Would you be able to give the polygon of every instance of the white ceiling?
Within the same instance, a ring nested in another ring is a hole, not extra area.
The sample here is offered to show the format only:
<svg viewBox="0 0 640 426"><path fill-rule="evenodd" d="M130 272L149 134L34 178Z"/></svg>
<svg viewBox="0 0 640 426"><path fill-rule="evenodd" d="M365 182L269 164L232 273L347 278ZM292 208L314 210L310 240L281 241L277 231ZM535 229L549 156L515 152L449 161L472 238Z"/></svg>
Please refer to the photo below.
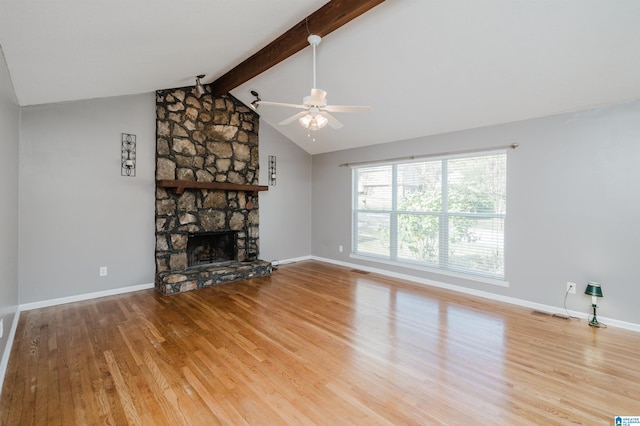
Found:
<svg viewBox="0 0 640 426"><path fill-rule="evenodd" d="M286 127L276 124L298 110L260 106L261 119L313 154L513 121L640 99L640 0L388 0L324 38L317 51L317 86L327 91L329 104L372 105L372 114L334 114L346 126L338 131L327 127L317 132L315 143L296 122ZM211 82L327 2L304 0L185 0L181 1L155 0L65 0L53 1L0 0L0 38L19 103L25 105L141 93L193 84L195 74L206 74L205 82ZM312 86L312 59L310 47L230 92L248 105L253 99L249 90L257 90L263 100L300 104Z"/></svg>
<svg viewBox="0 0 640 426"><path fill-rule="evenodd" d="M206 74L205 83L214 80L325 4L325 0L67 0L0 0L0 39L19 103L23 106L37 104L152 92L156 90L193 85L197 74Z"/></svg>

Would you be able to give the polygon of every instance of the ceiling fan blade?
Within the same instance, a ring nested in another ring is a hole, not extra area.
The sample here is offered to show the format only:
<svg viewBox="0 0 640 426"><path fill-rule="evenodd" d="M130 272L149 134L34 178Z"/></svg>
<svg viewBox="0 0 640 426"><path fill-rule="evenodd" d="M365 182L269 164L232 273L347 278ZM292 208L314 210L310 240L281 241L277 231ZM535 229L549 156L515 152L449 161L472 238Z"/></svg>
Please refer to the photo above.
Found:
<svg viewBox="0 0 640 426"><path fill-rule="evenodd" d="M287 125L291 123L301 117L307 114L307 112L306 110L295 114L292 116L280 122L279 125Z"/></svg>
<svg viewBox="0 0 640 426"><path fill-rule="evenodd" d="M328 105L322 109L331 112L352 113L356 113L371 112L373 109L369 106L355 106L333 105Z"/></svg>
<svg viewBox="0 0 640 426"><path fill-rule="evenodd" d="M275 102L264 101L260 101L256 103L258 104L257 105L273 106L288 107L293 108L304 109L307 107L303 105Z"/></svg>
<svg viewBox="0 0 640 426"><path fill-rule="evenodd" d="M325 111L324 111L319 114L321 114L327 118L329 126L333 128L334 129L339 129L343 127L343 124L339 121L332 115Z"/></svg>
<svg viewBox="0 0 640 426"><path fill-rule="evenodd" d="M326 104L326 100L325 100L327 93L327 92L321 89L313 88L312 90L311 88L311 93L310 100L313 105L321 105Z"/></svg>

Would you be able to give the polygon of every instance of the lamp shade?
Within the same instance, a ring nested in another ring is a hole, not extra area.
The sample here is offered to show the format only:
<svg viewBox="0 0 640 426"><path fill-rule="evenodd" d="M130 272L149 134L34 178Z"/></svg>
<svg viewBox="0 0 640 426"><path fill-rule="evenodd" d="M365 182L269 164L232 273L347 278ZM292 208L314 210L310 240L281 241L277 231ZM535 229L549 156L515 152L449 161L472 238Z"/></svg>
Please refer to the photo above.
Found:
<svg viewBox="0 0 640 426"><path fill-rule="evenodd" d="M587 286L585 290L585 294L590 295L594 297L603 297L603 295L601 287L599 283L595 282L588 282Z"/></svg>
<svg viewBox="0 0 640 426"><path fill-rule="evenodd" d="M307 114L299 118L299 123L305 128L309 128L310 125L312 120L313 120L313 115L309 114Z"/></svg>
<svg viewBox="0 0 640 426"><path fill-rule="evenodd" d="M317 115L314 115L313 119L308 127L312 130L317 130L322 128L326 126L328 122L327 118L320 114L315 114Z"/></svg>

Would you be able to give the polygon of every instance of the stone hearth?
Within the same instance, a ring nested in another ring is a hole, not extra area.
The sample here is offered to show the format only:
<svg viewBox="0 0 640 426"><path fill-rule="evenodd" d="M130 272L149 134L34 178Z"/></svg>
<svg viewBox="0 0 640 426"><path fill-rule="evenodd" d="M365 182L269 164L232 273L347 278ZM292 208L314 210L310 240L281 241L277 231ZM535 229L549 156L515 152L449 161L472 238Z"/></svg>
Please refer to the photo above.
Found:
<svg viewBox="0 0 640 426"><path fill-rule="evenodd" d="M259 203L257 190L259 170L258 151L258 132L259 118L256 113L230 95L215 98L211 96L209 88L205 86L207 93L199 98L192 87L157 91L156 96L157 126L156 167L156 179L160 182L186 181L199 183L200 187L175 188L156 186L156 289L165 295L271 274L271 263L259 260ZM235 257L223 266L214 264L189 266L187 258L187 243L189 235L220 232L231 231L235 233ZM224 189L203 189L201 183L217 183L232 186L234 190Z"/></svg>
<svg viewBox="0 0 640 426"><path fill-rule="evenodd" d="M259 277L271 274L272 266L270 262L259 260L248 262L239 262L235 261L223 266L197 266L174 272L170 271L158 273L156 288L164 294L171 294L194 290L241 280ZM158 289L158 281L162 287Z"/></svg>

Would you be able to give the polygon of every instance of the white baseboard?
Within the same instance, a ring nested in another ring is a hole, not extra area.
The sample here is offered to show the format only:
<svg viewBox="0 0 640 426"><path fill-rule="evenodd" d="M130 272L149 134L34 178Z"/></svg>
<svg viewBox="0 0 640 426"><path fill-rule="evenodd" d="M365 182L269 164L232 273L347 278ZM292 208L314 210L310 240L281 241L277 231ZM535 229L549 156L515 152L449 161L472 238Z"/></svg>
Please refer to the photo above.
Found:
<svg viewBox="0 0 640 426"><path fill-rule="evenodd" d="M24 311L59 305L69 303L93 299L108 296L132 292L154 288L154 283L144 284L118 288L109 290L83 294L59 298L36 302L21 304L19 306L19 311Z"/></svg>
<svg viewBox="0 0 640 426"><path fill-rule="evenodd" d="M567 311L563 308L541 304L521 299L514 298L469 288L449 284L433 280L429 280L415 276L388 271L383 269L373 268L357 264L350 263L322 257L311 256L312 260L324 262L375 273L382 275L409 281L416 283L445 289L493 300L533 309L538 311L547 312L551 314L567 314L577 317L587 319L587 314L575 311ZM599 316L598 317L601 323L637 332L640 332L640 324L626 322L610 318Z"/></svg>
<svg viewBox="0 0 640 426"><path fill-rule="evenodd" d="M6 372L12 347L16 332L20 314L20 310L18 308L14 315L11 328L9 333L7 337L7 343L3 354L0 360L0 393L1 393Z"/></svg>

